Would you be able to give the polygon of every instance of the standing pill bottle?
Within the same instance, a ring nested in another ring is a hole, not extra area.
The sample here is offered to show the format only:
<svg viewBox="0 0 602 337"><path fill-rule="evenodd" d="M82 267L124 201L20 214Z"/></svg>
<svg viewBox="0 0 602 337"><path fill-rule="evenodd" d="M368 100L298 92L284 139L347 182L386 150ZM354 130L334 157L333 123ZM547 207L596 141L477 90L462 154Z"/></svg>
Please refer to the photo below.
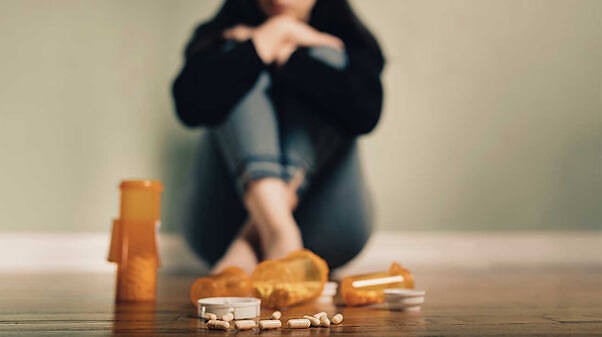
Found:
<svg viewBox="0 0 602 337"><path fill-rule="evenodd" d="M282 259L264 261L257 266L251 277L252 284L254 295L262 300L262 305L272 308L283 308L319 297L327 280L329 269L326 262L315 254L305 249L292 252Z"/></svg>
<svg viewBox="0 0 602 337"><path fill-rule="evenodd" d="M199 278L192 284L190 291L190 298L194 306L196 306L199 299L213 297L243 297L248 296L251 288L251 283L248 274L239 267L232 266L225 269L218 274Z"/></svg>
<svg viewBox="0 0 602 337"><path fill-rule="evenodd" d="M120 187L121 192L120 213L120 220L124 221L151 222L160 220L160 199L163 188L161 182L150 180L126 180L121 182Z"/></svg>
<svg viewBox="0 0 602 337"><path fill-rule="evenodd" d="M156 294L157 269L159 266L159 259L156 234L160 221L160 198L163 187L160 181L146 180L124 180L119 186L121 192L120 217L114 220L108 260L117 264L116 301L154 301Z"/></svg>
<svg viewBox="0 0 602 337"><path fill-rule="evenodd" d="M404 268L399 264L394 262L386 272L358 275L345 277L341 282L340 288L342 297L346 305L352 306L356 306L380 303L385 301L384 290L394 288L414 288L414 280L410 271Z"/></svg>

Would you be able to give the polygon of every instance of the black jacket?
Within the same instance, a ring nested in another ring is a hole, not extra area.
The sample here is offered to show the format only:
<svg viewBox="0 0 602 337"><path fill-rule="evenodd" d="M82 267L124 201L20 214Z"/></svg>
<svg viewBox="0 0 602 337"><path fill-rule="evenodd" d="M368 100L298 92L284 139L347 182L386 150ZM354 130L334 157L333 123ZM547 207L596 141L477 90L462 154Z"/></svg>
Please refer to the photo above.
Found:
<svg viewBox="0 0 602 337"><path fill-rule="evenodd" d="M183 68L173 83L172 89L177 115L184 124L191 127L205 125L210 126L220 123L233 107L254 84L261 70L269 70L272 77L272 85L287 92L294 92L296 96L310 107L313 113L338 126L349 135L365 134L373 130L380 118L383 94L380 76L383 66L383 60L352 44L345 42L348 64L344 69L339 70L309 55L307 48L298 48L291 56L287 63L278 69L262 62L251 40L235 44L235 48L225 49L220 47L226 40L222 40L207 48L188 55Z"/></svg>

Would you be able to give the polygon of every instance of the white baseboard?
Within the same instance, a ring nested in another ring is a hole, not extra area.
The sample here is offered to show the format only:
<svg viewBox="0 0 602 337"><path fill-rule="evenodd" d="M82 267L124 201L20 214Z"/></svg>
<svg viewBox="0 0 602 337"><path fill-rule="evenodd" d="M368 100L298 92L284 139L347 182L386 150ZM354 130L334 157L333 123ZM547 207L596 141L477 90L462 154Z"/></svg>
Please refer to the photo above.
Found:
<svg viewBox="0 0 602 337"><path fill-rule="evenodd" d="M451 232L381 232L375 233L362 253L352 262L339 271L345 273L360 270L364 271L379 270L387 267L391 261L398 261L412 269L436 267L457 268L484 268L508 265L518 266L537 265L593 265L602 266L602 231L580 232ZM106 233L51 233L29 232L0 232L0 273L41 272L114 272L114 266L106 260L110 236ZM197 273L205 271L205 267L192 253L179 235L161 233L159 242L160 252L164 271L191 271Z"/></svg>

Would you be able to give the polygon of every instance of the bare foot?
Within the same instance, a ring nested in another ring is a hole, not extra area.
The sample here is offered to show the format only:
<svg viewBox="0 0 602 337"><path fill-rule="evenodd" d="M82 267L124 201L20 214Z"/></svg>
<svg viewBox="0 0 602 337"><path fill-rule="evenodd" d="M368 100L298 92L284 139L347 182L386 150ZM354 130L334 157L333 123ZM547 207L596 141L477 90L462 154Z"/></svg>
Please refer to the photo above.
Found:
<svg viewBox="0 0 602 337"><path fill-rule="evenodd" d="M265 239L266 243L262 247L263 259L275 259L283 257L289 253L296 250L302 249L303 245L300 232L297 226L279 229L269 237ZM293 178L286 185L289 203L289 206L292 213L299 203L297 191L303 182L305 176L302 171L298 171Z"/></svg>
<svg viewBox="0 0 602 337"><path fill-rule="evenodd" d="M272 259L282 257L291 251L303 248L300 232L293 216L292 208L296 205L296 200L292 199L291 189L284 181L274 178L264 178L250 183L246 192L244 200L247 208L259 235L259 240L263 259Z"/></svg>
<svg viewBox="0 0 602 337"><path fill-rule="evenodd" d="M267 260L281 258L285 256L289 253L296 250L302 249L303 245L300 232L297 227L291 228L275 233L269 237L261 237L262 245L263 258Z"/></svg>
<svg viewBox="0 0 602 337"><path fill-rule="evenodd" d="M291 214L290 218L280 213L280 218L293 221L283 221L282 225L257 225L258 221L248 220L238 236L232 243L224 255L211 270L211 274L216 274L231 266L237 266L251 274L258 262L258 255L265 259L273 259L280 258L293 251L303 248L301 234L292 217L292 212L298 204L297 191L304 178L304 173L300 170L288 184L284 184L279 180L268 180L263 182L269 184L268 191L263 190L260 204L275 203L281 206L288 204L287 212ZM259 216L264 219L271 218L275 215L259 206ZM284 195L286 200L284 204L280 204L282 199L276 201L273 197L278 197Z"/></svg>
<svg viewBox="0 0 602 337"><path fill-rule="evenodd" d="M254 250L251 244L245 236L239 235L232 243L225 254L211 270L211 274L216 274L220 272L224 269L231 266L235 266L239 267L249 274L251 274L258 262L258 259Z"/></svg>

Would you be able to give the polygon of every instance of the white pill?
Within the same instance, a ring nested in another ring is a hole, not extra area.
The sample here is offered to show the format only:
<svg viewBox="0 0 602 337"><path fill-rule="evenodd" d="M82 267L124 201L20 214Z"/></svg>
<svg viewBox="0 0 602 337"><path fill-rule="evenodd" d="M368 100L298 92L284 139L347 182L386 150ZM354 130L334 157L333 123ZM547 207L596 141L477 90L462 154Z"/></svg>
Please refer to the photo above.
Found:
<svg viewBox="0 0 602 337"><path fill-rule="evenodd" d="M234 317L232 313L228 313L222 316L222 320L228 322L232 321Z"/></svg>
<svg viewBox="0 0 602 337"><path fill-rule="evenodd" d="M207 327L210 329L223 330L227 330L230 326L230 324L228 322L219 320L211 320L207 322Z"/></svg>
<svg viewBox="0 0 602 337"><path fill-rule="evenodd" d="M281 313L280 311L274 311L272 314L272 319L277 320L279 320L280 319L282 314Z"/></svg>
<svg viewBox="0 0 602 337"><path fill-rule="evenodd" d="M217 320L217 315L216 315L212 313L205 313L203 317L206 320Z"/></svg>
<svg viewBox="0 0 602 337"><path fill-rule="evenodd" d="M281 322L280 320L261 320L260 319L259 324L260 329L264 330L267 329L275 329L280 328L282 323Z"/></svg>
<svg viewBox="0 0 602 337"><path fill-rule="evenodd" d="M308 319L302 318L304 319L292 319L288 320L287 324L289 328L297 329L304 328L309 328L311 324L310 320Z"/></svg>
<svg viewBox="0 0 602 337"><path fill-rule="evenodd" d="M313 316L318 319L321 319L321 317L326 316L327 316L327 313L325 312L322 312L318 313L313 315Z"/></svg>
<svg viewBox="0 0 602 337"><path fill-rule="evenodd" d="M337 313L337 314L333 316L331 320L332 324L336 325L340 324L343 320L344 319L342 314L341 313Z"/></svg>
<svg viewBox="0 0 602 337"><path fill-rule="evenodd" d="M320 325L320 320L316 318L313 316L306 315L302 318L308 319L313 327L319 327Z"/></svg>
<svg viewBox="0 0 602 337"><path fill-rule="evenodd" d="M327 316L322 316L320 319L320 325L323 327L330 327L330 321Z"/></svg>
<svg viewBox="0 0 602 337"><path fill-rule="evenodd" d="M255 327L256 326L256 322L253 320L238 320L240 321L235 321L234 323L237 330L249 330Z"/></svg>

